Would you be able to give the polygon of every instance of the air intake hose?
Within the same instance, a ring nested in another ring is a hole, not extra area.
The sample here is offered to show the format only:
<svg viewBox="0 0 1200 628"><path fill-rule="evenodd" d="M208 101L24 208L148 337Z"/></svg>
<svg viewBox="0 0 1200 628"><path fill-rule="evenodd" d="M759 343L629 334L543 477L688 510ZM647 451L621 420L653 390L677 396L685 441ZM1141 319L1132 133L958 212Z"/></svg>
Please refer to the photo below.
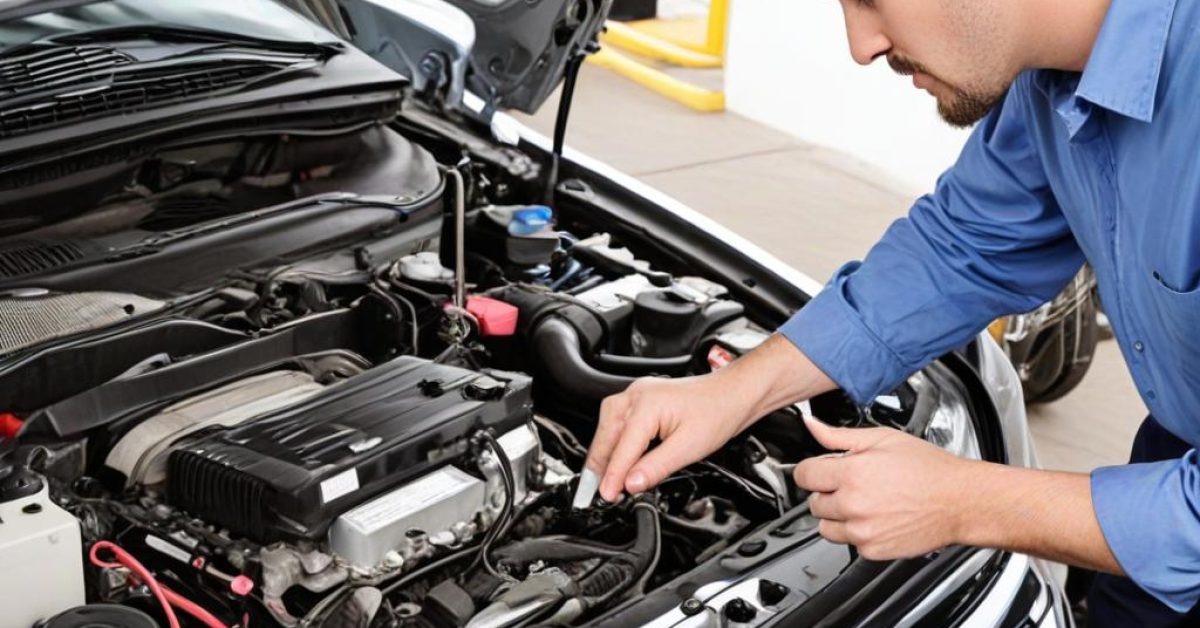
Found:
<svg viewBox="0 0 1200 628"><path fill-rule="evenodd" d="M564 391L587 399L598 400L623 391L633 382L634 378L605 373L591 366L583 357L579 334L569 322L557 317L551 316L544 319L533 332L532 339L535 351L545 368L546 374Z"/></svg>

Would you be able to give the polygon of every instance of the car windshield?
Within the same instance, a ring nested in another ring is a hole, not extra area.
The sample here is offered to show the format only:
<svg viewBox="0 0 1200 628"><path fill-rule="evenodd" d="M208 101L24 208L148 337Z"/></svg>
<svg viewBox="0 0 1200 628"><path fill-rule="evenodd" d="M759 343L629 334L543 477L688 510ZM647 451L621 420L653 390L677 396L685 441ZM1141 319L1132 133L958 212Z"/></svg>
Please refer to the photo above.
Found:
<svg viewBox="0 0 1200 628"><path fill-rule="evenodd" d="M0 51L47 38L90 31L139 26L180 26L219 31L261 39L301 42L327 42L337 40L333 35L272 0L210 0L190 1L166 0L107 0L30 15L0 23Z"/></svg>

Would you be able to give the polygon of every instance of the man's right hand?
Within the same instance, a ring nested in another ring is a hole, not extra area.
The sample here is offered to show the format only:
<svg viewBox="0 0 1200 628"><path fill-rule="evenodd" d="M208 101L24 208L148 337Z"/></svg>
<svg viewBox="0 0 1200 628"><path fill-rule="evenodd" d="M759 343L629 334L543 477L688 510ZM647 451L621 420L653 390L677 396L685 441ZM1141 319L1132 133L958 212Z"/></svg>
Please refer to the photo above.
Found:
<svg viewBox="0 0 1200 628"><path fill-rule="evenodd" d="M707 375L677 379L647 378L638 380L625 391L602 401L598 427L585 464L601 478L600 494L606 501L615 502L624 491L634 495L648 490L676 471L703 459L762 416L773 410L831 389L835 385L790 342L779 336L774 336L757 349L719 371ZM656 438L662 442L647 453L647 448Z"/></svg>
<svg viewBox="0 0 1200 628"><path fill-rule="evenodd" d="M749 409L743 399L723 391L718 373L679 379L646 378L638 380L624 392L607 398L601 404L599 424L585 465L601 476L600 494L606 501L615 502L623 491L633 494L641 493L656 485L672 473L709 455L735 435L748 420ZM647 448L656 437L661 443L647 453Z"/></svg>

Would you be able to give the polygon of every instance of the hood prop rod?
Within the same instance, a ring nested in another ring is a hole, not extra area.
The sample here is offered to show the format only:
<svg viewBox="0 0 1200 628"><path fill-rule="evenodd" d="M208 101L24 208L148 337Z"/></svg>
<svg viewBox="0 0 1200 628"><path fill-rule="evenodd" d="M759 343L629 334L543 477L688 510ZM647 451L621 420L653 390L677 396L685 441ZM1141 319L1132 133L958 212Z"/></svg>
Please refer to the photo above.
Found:
<svg viewBox="0 0 1200 628"><path fill-rule="evenodd" d="M567 62L564 74L564 82L557 109L553 137L552 154L545 196L545 203L552 208L559 176L559 164L564 147L566 129L574 92L578 75L587 54L577 50Z"/></svg>

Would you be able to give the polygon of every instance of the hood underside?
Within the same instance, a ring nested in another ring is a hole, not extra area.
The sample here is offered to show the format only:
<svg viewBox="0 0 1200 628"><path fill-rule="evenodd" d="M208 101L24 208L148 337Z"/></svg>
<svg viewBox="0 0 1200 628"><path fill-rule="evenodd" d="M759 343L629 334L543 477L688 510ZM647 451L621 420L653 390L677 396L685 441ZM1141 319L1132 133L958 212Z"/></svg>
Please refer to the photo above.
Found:
<svg viewBox="0 0 1200 628"><path fill-rule="evenodd" d="M430 93L452 109L462 105L464 89L483 100L483 112L514 109L528 113L536 111L562 79L572 58L593 50L612 0L283 0L286 4L313 19L411 80L418 91Z"/></svg>

